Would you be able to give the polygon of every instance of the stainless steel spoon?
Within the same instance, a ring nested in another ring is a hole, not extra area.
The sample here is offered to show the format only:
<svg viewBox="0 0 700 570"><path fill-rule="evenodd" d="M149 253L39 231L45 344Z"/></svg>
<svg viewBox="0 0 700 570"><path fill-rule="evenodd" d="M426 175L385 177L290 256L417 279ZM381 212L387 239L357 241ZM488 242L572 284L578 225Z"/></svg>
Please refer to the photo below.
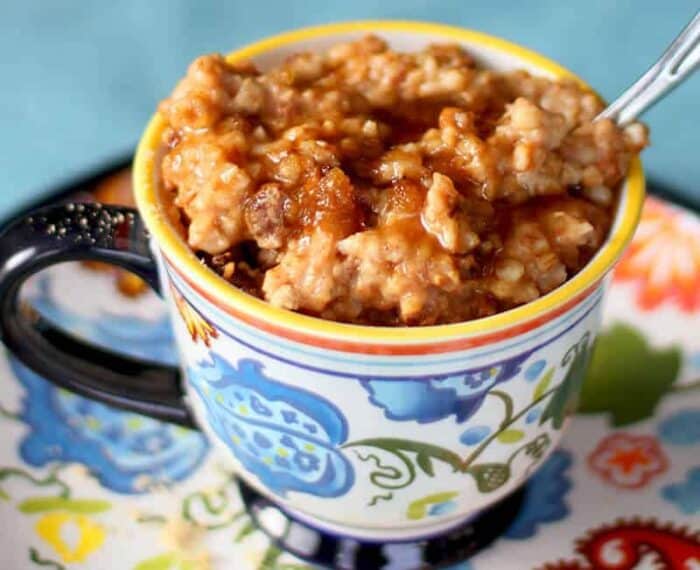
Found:
<svg viewBox="0 0 700 570"><path fill-rule="evenodd" d="M635 83L601 113L597 118L610 118L620 125L625 125L635 119L693 73L700 64L700 10L692 20L674 40L655 64Z"/></svg>

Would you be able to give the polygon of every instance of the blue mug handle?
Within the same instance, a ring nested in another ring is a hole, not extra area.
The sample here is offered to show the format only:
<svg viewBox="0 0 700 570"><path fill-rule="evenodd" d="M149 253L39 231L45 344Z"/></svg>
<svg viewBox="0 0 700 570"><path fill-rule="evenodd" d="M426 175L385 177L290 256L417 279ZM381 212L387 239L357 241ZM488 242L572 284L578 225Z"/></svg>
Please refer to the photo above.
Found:
<svg viewBox="0 0 700 570"><path fill-rule="evenodd" d="M18 298L22 284L33 274L49 266L67 261L92 260L118 265L140 276L161 296L156 260L151 251L147 231L137 211L127 207L103 205L98 203L68 203L39 209L13 222L0 233L0 339L25 365L52 382L75 393L127 410L188 427L196 427L191 412L184 403L181 377L177 368L120 355L82 341L59 329Z"/></svg>

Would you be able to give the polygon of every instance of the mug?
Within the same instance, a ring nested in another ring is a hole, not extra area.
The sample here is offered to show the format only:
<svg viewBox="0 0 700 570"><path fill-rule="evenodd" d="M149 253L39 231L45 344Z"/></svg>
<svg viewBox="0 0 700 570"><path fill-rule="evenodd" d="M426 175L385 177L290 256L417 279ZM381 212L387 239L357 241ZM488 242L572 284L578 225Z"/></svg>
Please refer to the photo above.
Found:
<svg viewBox="0 0 700 570"><path fill-rule="evenodd" d="M166 217L159 195L158 161L163 119L156 113L142 137L134 160L134 185L138 210L97 204L71 204L48 207L13 223L0 237L0 312L3 342L28 366L68 390L132 411L203 430L223 452L240 478L290 515L337 534L375 540L413 540L441 532L468 519L518 489L556 447L576 403L599 324L606 277L633 234L643 202L644 181L640 162L635 159L622 188L609 238L588 265L558 289L530 303L490 317L458 324L407 328L360 326L327 321L276 308L239 290L202 265ZM56 328L16 299L25 278L49 265L82 258L118 264L141 276L166 299L170 309L181 365L179 370L136 360L88 346ZM394 49L412 51L436 41L456 42L467 48L481 64L500 70L519 68L551 77L573 77L569 72L541 56L500 39L458 28L413 22L354 22L304 29L263 40L229 55L230 60L251 59L263 70L300 50L321 50L370 32L383 36Z"/></svg>

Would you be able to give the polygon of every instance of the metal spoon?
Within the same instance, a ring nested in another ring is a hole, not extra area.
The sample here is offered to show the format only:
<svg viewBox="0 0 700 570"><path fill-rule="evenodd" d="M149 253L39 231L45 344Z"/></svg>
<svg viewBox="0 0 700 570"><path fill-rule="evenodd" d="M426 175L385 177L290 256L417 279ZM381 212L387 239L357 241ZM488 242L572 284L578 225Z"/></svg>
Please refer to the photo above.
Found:
<svg viewBox="0 0 700 570"><path fill-rule="evenodd" d="M700 63L700 10L691 21L669 46L657 62L636 82L600 114L596 118L610 118L621 126L631 122L693 73Z"/></svg>

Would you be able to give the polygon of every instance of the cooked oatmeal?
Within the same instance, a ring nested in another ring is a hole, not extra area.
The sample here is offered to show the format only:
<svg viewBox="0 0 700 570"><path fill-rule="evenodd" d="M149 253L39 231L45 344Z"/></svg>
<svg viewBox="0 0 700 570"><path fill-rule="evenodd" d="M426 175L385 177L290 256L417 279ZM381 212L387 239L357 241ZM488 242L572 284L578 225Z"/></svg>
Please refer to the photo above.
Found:
<svg viewBox="0 0 700 570"><path fill-rule="evenodd" d="M200 56L159 110L167 125L162 139L166 149L161 166L162 185L174 219L199 257L230 283L279 307L334 320L379 325L426 325L463 321L485 316L534 300L562 284L583 267L606 239L618 192L631 158L647 144L647 128L636 122L622 129L609 120L592 121L603 108L601 100L572 81L547 79L519 71L503 73L478 67L468 53L456 45L432 45L417 53L397 53L375 35L335 46L324 53L298 53L264 74L247 62L228 63L221 55Z"/></svg>

